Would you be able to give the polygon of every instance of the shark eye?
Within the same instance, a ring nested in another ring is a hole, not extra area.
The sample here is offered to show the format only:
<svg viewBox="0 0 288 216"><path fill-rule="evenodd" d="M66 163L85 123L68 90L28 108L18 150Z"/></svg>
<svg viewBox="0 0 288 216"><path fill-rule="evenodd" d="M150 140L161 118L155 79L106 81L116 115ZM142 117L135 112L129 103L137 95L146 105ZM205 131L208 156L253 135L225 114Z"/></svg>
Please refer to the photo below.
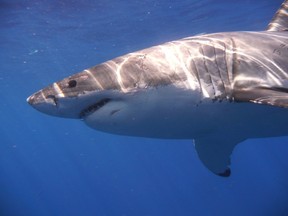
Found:
<svg viewBox="0 0 288 216"><path fill-rule="evenodd" d="M68 83L68 87L71 88L72 88L76 87L77 83L77 81L75 80L70 80Z"/></svg>

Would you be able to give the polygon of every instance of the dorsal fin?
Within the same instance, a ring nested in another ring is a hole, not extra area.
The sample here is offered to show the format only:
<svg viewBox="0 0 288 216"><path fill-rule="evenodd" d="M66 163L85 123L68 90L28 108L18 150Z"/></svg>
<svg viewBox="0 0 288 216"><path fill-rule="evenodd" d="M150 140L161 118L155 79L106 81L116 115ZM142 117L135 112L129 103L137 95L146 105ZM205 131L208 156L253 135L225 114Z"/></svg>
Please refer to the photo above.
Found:
<svg viewBox="0 0 288 216"><path fill-rule="evenodd" d="M288 31L288 0L285 0L282 4L281 6L276 13L271 21L268 26L267 31Z"/></svg>

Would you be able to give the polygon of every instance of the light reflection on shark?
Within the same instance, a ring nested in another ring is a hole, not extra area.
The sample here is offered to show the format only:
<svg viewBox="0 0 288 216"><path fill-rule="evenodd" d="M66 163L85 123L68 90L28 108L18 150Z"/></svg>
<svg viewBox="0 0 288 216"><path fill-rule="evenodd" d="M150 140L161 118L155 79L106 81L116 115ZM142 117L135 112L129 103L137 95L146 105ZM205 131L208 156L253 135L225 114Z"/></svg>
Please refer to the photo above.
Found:
<svg viewBox="0 0 288 216"><path fill-rule="evenodd" d="M249 138L281 136L288 135L288 37L287 29L288 25L288 0L286 0L279 9L269 25L267 31L257 32L234 32L210 34L186 38L125 55L92 67L53 84L33 94L27 100L34 108L47 114L61 117L83 119L86 124L94 129L115 134L145 137L175 139L194 139L195 148L202 162L213 172L221 176L230 176L230 156L235 145Z"/></svg>

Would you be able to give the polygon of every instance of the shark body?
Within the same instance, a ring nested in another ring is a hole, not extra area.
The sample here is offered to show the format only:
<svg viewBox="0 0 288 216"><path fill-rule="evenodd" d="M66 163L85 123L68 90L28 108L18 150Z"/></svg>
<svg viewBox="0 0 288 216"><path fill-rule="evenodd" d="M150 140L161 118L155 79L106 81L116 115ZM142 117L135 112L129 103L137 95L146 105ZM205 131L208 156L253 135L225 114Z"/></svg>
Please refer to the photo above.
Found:
<svg viewBox="0 0 288 216"><path fill-rule="evenodd" d="M267 31L257 32L231 32L210 34L185 38L125 55L92 67L81 72L54 83L30 96L27 100L34 108L47 114L61 117L81 119L89 126L97 130L122 135L174 139L193 139L199 157L209 170L221 176L230 176L230 155L237 144L249 138L281 136L288 135L288 35L287 31L288 23L288 0L285 0L268 26Z"/></svg>

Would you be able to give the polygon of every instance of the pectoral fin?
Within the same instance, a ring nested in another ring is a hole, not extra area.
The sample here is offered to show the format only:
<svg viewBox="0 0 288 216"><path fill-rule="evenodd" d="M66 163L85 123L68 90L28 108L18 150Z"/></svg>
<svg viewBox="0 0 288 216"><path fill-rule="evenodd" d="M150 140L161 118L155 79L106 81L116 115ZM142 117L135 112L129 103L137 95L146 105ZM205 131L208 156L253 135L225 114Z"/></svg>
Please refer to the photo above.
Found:
<svg viewBox="0 0 288 216"><path fill-rule="evenodd" d="M230 168L230 156L235 146L242 141L244 140L242 139L234 138L222 136L216 137L218 136L213 136L211 137L205 137L195 140L194 141L195 147L197 152L200 159L207 168L214 173L220 176L227 177L229 177L231 173Z"/></svg>
<svg viewBox="0 0 288 216"><path fill-rule="evenodd" d="M250 102L262 104L271 105L281 107L288 108L288 88L280 87L267 87L259 86L259 87L251 89L241 90L235 90L233 94L235 101L244 102Z"/></svg>

